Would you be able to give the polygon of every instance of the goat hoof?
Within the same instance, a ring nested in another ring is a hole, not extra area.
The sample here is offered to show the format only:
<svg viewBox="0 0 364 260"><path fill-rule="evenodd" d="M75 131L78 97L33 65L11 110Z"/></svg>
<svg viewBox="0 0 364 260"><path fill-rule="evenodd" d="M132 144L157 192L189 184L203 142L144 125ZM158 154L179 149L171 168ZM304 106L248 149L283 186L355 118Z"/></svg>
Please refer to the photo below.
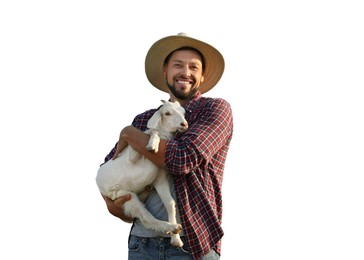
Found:
<svg viewBox="0 0 364 260"><path fill-rule="evenodd" d="M146 147L149 152L156 153L158 152L158 150L151 147Z"/></svg>
<svg viewBox="0 0 364 260"><path fill-rule="evenodd" d="M175 229L170 231L164 232L168 235L172 235L171 236L179 234L182 230L182 226L180 224L176 224L178 225L174 228Z"/></svg>

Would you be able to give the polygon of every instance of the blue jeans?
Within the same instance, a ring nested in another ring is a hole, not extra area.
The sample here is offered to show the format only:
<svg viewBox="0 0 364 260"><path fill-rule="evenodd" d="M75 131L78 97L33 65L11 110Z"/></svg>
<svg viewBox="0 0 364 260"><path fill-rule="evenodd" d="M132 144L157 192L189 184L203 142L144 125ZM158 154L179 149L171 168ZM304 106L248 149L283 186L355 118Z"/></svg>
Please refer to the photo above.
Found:
<svg viewBox="0 0 364 260"><path fill-rule="evenodd" d="M188 252L182 248L176 248L170 244L170 238L160 237L153 237L149 238L145 237L139 237L131 235L130 234L128 246L129 250L128 255L128 260L171 260L175 259L184 260L193 260L193 259L189 252ZM207 255L202 258L202 260L219 260L220 258L218 254L212 249ZM185 243L184 237L181 237L182 241Z"/></svg>

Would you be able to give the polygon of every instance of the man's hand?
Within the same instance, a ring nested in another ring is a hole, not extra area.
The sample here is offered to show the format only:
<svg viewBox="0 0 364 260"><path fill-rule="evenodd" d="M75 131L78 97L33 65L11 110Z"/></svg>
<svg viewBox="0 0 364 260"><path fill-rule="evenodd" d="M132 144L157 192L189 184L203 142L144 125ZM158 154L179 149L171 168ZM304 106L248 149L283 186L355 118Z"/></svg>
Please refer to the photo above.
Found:
<svg viewBox="0 0 364 260"><path fill-rule="evenodd" d="M128 126L123 128L120 134L118 144L113 155L112 160L116 159L126 146L131 145L135 150L161 168L165 168L165 163L164 158L167 140L161 139L159 145L159 151L156 153L152 153L146 149L151 136L139 130L133 126Z"/></svg>
<svg viewBox="0 0 364 260"><path fill-rule="evenodd" d="M127 143L120 138L118 144L117 143L117 148L112 158L112 160L116 159L118 156L122 151L128 144L129 143Z"/></svg>
<svg viewBox="0 0 364 260"><path fill-rule="evenodd" d="M133 218L129 216L124 213L123 205L128 201L131 199L131 195L129 194L122 196L113 201L109 198L105 196L103 196L103 197L105 201L109 212L114 216L121 219L123 221L128 223L132 223L133 222Z"/></svg>

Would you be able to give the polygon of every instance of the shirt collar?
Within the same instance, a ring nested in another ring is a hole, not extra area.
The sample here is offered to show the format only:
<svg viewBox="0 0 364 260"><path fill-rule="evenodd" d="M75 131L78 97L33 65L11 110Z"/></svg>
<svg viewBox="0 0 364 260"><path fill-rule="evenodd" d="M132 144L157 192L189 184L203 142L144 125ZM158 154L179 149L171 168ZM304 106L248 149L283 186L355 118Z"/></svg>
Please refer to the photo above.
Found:
<svg viewBox="0 0 364 260"><path fill-rule="evenodd" d="M202 92L198 91L192 100L187 103L184 107L184 109L188 112L192 112L197 105L198 102L197 102L201 97L201 93Z"/></svg>

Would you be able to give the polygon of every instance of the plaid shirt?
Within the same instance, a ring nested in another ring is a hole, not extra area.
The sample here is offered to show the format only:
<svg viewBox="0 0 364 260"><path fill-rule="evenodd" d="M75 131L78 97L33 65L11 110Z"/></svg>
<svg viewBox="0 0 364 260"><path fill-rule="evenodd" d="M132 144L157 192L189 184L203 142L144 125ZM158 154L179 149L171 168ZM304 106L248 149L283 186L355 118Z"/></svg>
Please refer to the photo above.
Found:
<svg viewBox="0 0 364 260"><path fill-rule="evenodd" d="M186 111L186 119L189 124L189 129L184 133L176 133L175 138L167 141L165 157L165 168L172 175L176 190L177 204L179 210L184 233L187 237L188 248L194 258L199 259L213 248L220 254L221 250L221 239L224 233L221 227L222 219L222 185L225 162L233 131L233 124L232 111L229 103L222 99L202 97L199 92L193 100L184 107ZM132 125L143 131L147 130L147 122L157 109L151 109L137 116ZM106 157L105 161L111 159L115 151L116 145Z"/></svg>

